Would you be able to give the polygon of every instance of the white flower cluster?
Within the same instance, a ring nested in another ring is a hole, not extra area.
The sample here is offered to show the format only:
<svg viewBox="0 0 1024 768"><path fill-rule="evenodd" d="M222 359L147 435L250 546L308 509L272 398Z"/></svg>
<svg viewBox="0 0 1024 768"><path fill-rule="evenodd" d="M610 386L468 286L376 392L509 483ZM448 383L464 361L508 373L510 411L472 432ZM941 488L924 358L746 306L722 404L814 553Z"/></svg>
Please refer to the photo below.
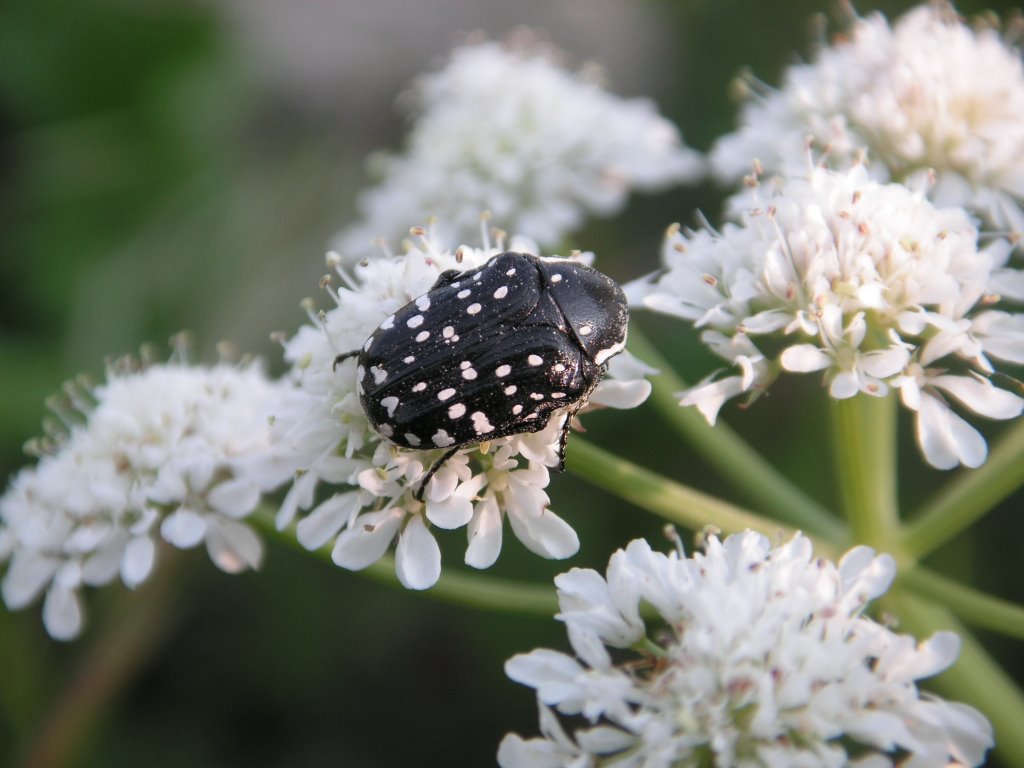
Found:
<svg viewBox="0 0 1024 768"><path fill-rule="evenodd" d="M544 246L557 246L567 233L579 228L587 215L611 215L622 208L631 189L651 190L696 178L704 168L698 154L682 146L678 130L646 100L624 100L611 95L590 78L568 72L555 64L556 52L528 43L517 46L483 42L456 48L444 70L419 78L408 97L415 119L403 154L378 157L379 184L365 192L360 200L361 221L341 234L336 247L345 255L368 256L375 238L398 242L407 232L408 223L430 215L440 221L439 237L445 242L472 242L478 230L478 211L488 210L511 231L530 237Z"/></svg>
<svg viewBox="0 0 1024 768"><path fill-rule="evenodd" d="M258 504L264 487L249 462L270 447L269 412L282 391L254 365L241 367L223 364L211 368L166 364L133 371L111 367L106 383L94 389L69 385L69 407L58 409L70 428L37 464L19 471L0 501L0 561L9 561L2 583L2 598L10 609L23 608L45 591L43 618L48 632L57 639L71 639L80 632L84 620L81 587L106 585L118 577L131 588L147 580L155 564L158 537L181 549L204 543L213 562L229 574L260 565L262 542L243 521Z"/></svg>
<svg viewBox="0 0 1024 768"><path fill-rule="evenodd" d="M1024 275L1006 266L1011 247L1001 240L981 249L973 223L961 208L940 209L902 185L873 182L862 165L842 173L807 166L806 177L776 178L767 190L753 186L752 206L720 231L670 229L663 248L664 271L626 287L631 301L689 321L702 330L702 340L718 355L739 368L737 375L711 377L682 395L682 405L695 405L712 424L725 400L744 394L752 398L763 392L782 370L794 372L824 371L832 397L887 396L890 386L899 388L903 404L916 412L917 438L927 461L935 467L979 466L988 455L984 437L951 408L951 403L993 420L1019 417L1024 399L992 384L993 360L1024 364L1024 313L993 307L1002 299L1024 301Z"/></svg>
<svg viewBox="0 0 1024 768"><path fill-rule="evenodd" d="M973 708L920 693L915 682L950 667L960 651L956 635L942 631L920 644L862 615L868 602L887 591L896 570L892 559L863 546L852 549L837 564L813 557L811 543L800 535L774 549L765 537L750 531L721 540L709 537L703 554L657 553L640 539L612 555L606 577L590 569L574 569L557 578L561 612L576 657L544 648L513 657L505 666L509 677L537 690L543 737L527 740L510 733L500 745L498 759L503 768L581 768L600 765L652 768L700 766L884 767L971 766L980 764L994 740L990 723ZM571 716L586 725L568 734L557 715ZM661 618L656 626L648 626L648 606Z"/></svg>
<svg viewBox="0 0 1024 768"><path fill-rule="evenodd" d="M442 250L420 229L418 246L399 257L380 257L358 263L350 276L335 254L328 259L343 283L330 292L337 306L315 317L285 344L285 356L292 364L295 387L275 412L275 456L266 476L296 475L276 521L281 529L290 525L299 510L313 509L296 523L299 543L312 551L333 541L333 561L352 570L364 568L383 556L397 536L396 571L403 586L416 589L432 587L441 574L440 550L431 530L466 528L469 541L464 561L474 568L487 568L495 562L502 544L503 518L507 517L515 536L533 552L547 558L567 558L579 549L574 530L548 508L549 468L556 465L560 431L565 417L554 414L544 431L493 440L458 452L437 471L425 488L422 502L415 498L423 475L445 451L400 449L381 439L368 423L358 397L356 359L349 359L334 367L337 355L358 349L388 316L430 289L442 272L480 267L503 248ZM651 385L641 377L650 370L624 352L610 361L609 375L590 396L591 406L633 407L647 398ZM315 494L322 483L335 489L324 501ZM512 242L514 249L532 251L531 244Z"/></svg>
<svg viewBox="0 0 1024 768"><path fill-rule="evenodd" d="M974 29L964 24L949 5L935 2L912 9L891 27L880 13L855 21L839 41L821 49L813 63L789 66L778 91L751 84L751 96L742 109L739 130L720 139L709 156L715 173L723 179L737 179L749 172L756 158L768 172L789 172L803 164L805 139L810 135L842 168L865 148L875 176L916 186L918 178L934 174L933 198L939 205L961 205L984 218L988 227L1024 233L1024 89L1024 72L1020 52L1004 41L991 23Z"/></svg>

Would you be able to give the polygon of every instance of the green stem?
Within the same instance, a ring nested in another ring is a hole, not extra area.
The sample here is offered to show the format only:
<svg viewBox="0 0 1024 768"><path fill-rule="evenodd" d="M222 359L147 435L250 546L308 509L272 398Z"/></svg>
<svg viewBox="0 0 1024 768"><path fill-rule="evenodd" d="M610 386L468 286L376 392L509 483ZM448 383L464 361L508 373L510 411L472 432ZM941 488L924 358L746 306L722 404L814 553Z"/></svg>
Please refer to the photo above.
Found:
<svg viewBox="0 0 1024 768"><path fill-rule="evenodd" d="M680 407L677 393L687 388L686 384L673 370L670 364L642 334L631 327L629 350L642 360L660 370L659 374L651 378L654 388L649 401L691 447L713 466L751 501L761 508L793 526L819 535L837 544L843 542L849 533L844 524L795 485L726 425L719 423L712 428L695 408Z"/></svg>
<svg viewBox="0 0 1024 768"><path fill-rule="evenodd" d="M951 699L963 701L981 710L992 723L995 731L996 751L1007 766L1024 768L1024 705L1024 693L995 660L991 658L973 636L944 607L895 589L886 601L896 608L902 626L918 637L923 637L942 629L955 631L963 642L959 658L952 667L930 682L929 686Z"/></svg>
<svg viewBox="0 0 1024 768"><path fill-rule="evenodd" d="M925 567L905 568L898 578L901 584L918 595L939 602L960 619L972 625L1019 638L1024 639L1024 606L1004 600L947 578Z"/></svg>
<svg viewBox="0 0 1024 768"><path fill-rule="evenodd" d="M737 532L750 528L772 537L780 533L787 537L793 535L794 529L770 518L758 515L663 477L599 448L576 436L566 457L568 470L625 500L664 518L671 522L697 531L711 524L727 533ZM820 554L833 557L836 549L828 542L814 540Z"/></svg>
<svg viewBox="0 0 1024 768"><path fill-rule="evenodd" d="M896 535L899 527L896 474L896 398L892 395L881 398L859 394L850 398L831 401L833 448L843 510L856 540L886 551L893 551L897 544Z"/></svg>
<svg viewBox="0 0 1024 768"><path fill-rule="evenodd" d="M544 586L464 571L456 571L449 568L443 572L437 584L424 592L427 596L464 606L484 610L499 610L503 612L551 617L559 610L554 584ZM393 557L387 556L360 572L380 582L393 586L400 586L395 571Z"/></svg>
<svg viewBox="0 0 1024 768"><path fill-rule="evenodd" d="M423 592L425 596L451 603L479 609L531 615L551 616L559 609L554 587L494 577L480 573L460 572L449 569L443 572L437 584ZM264 535L296 550L332 564L330 546L314 551L307 550L298 543L293 530L279 531L274 524L272 510L262 509L253 514L250 520ZM393 558L386 556L357 573L392 586L401 586L396 576Z"/></svg>
<svg viewBox="0 0 1024 768"><path fill-rule="evenodd" d="M957 536L1005 498L1024 485L1024 418L1021 418L1003 434L985 463L977 469L964 471L938 491L930 501L916 513L904 530L901 550L918 560L923 558Z"/></svg>

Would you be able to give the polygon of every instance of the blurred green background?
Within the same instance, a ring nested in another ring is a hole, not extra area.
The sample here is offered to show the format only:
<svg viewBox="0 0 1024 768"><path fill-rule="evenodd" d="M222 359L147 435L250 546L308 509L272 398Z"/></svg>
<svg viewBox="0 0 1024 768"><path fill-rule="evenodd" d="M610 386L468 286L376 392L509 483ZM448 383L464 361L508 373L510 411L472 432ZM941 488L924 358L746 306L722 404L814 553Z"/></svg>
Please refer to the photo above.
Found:
<svg viewBox="0 0 1024 768"><path fill-rule="evenodd" d="M317 296L326 242L352 217L368 151L399 146L405 127L393 99L414 74L437 65L462 33L481 29L497 37L519 24L542 27L576 64L592 59L604 65L615 93L651 96L699 150L734 124L728 82L745 65L770 84L813 40L810 16L834 9L830 2L539 0L510 4L447 0L361 2L354 0L172 2L5 0L0 10L0 472L5 479L26 461L20 446L39 431L44 398L77 372L101 373L102 361L189 329L197 359L212 361L221 339L264 357L275 373L283 369L269 332L298 328L303 296ZM504 659L537 646L568 646L556 621L481 613L389 588L270 543L261 573L224 577L197 551L169 558L162 576L133 595L119 585L89 595L89 629L75 644L58 644L45 635L37 606L14 615L0 609L0 765L137 766L452 766L493 764L498 741L508 730L536 734L533 693L503 677ZM793 377L747 412L728 407L725 418L823 503L832 504L818 381ZM624 281L655 268L662 230L673 221L691 222L697 208L716 216L723 192L705 186L634 199L620 218L592 223L575 244L596 251L604 271ZM1020 492L932 561L946 573L1024 603L1020 566L1024 498ZM571 565L603 568L611 551L639 535L660 542L660 521L565 475L552 482L553 507L578 529L583 548ZM680 480L746 504L664 429L652 409L635 414L604 413L586 421L590 440ZM692 381L718 366L680 325L644 315L635 320ZM509 535L495 573L544 582L569 566L532 557ZM946 478L922 466L905 424L901 479L909 508ZM986 636L990 648L1018 679L1024 678L1020 644ZM446 565L460 563L464 540L459 532L443 537ZM860 2L857 10L897 13L910 4ZM970 14L994 5L971 2L958 6Z"/></svg>

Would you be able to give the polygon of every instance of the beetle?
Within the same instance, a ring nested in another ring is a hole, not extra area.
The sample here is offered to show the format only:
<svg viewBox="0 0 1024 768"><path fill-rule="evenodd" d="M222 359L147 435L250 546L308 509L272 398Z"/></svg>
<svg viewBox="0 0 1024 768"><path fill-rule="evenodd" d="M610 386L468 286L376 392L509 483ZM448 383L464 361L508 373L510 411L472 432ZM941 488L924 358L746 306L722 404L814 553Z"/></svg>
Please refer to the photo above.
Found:
<svg viewBox="0 0 1024 768"><path fill-rule="evenodd" d="M357 356L357 385L362 407L371 426L392 444L413 449L447 449L424 476L416 496L420 500L430 478L458 449L487 440L543 430L556 410L568 413L560 435L558 471L562 471L570 423L605 374L608 359L625 348L629 307L618 283L589 266L569 260L508 251L494 256L478 269L444 271L430 289L385 319L359 350L337 356L334 367L346 358Z"/></svg>

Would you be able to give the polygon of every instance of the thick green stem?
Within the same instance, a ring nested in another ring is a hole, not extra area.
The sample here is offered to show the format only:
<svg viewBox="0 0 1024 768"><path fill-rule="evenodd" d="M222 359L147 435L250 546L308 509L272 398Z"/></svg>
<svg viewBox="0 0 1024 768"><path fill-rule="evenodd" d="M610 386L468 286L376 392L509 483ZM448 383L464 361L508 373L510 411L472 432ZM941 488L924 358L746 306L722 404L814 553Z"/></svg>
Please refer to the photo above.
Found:
<svg viewBox="0 0 1024 768"><path fill-rule="evenodd" d="M748 511L670 480L598 448L577 436L567 454L567 466L570 471L617 496L670 521L696 531L710 524L727 533L753 529L771 537L778 535L790 536L796 531L780 522ZM831 543L815 540L819 554L834 556L835 548Z"/></svg>
<svg viewBox="0 0 1024 768"><path fill-rule="evenodd" d="M901 550L918 560L923 558L965 530L1002 500L1024 485L1024 417L1003 434L983 466L973 470L964 470L953 480L937 492L927 504L917 512L910 523L904 528Z"/></svg>
<svg viewBox="0 0 1024 768"><path fill-rule="evenodd" d="M886 551L893 551L898 543L896 538L899 527L896 475L896 398L892 395L880 398L859 394L850 398L832 401L831 406L834 456L842 507L856 541Z"/></svg>
<svg viewBox="0 0 1024 768"><path fill-rule="evenodd" d="M542 585L499 578L480 573L460 572L449 569L443 572L437 584L423 592L425 596L473 608L531 615L551 616L559 609L554 585ZM274 524L272 511L262 508L249 519L267 537L331 564L331 550L328 546L315 551L306 550L298 543L293 530L278 531ZM392 586L399 586L393 558L385 557L356 573Z"/></svg>
<svg viewBox="0 0 1024 768"><path fill-rule="evenodd" d="M760 508L791 525L821 536L839 545L848 536L845 525L783 475L745 441L721 422L712 428L696 409L680 407L677 394L688 386L672 369L671 365L635 328L631 328L629 349L642 360L659 369L660 373L651 379L654 387L650 402L687 443L745 496Z"/></svg>
<svg viewBox="0 0 1024 768"><path fill-rule="evenodd" d="M912 567L903 570L899 577L900 584L917 594L940 603L956 616L969 624L1019 638L1024 639L1024 606L1006 601L947 578L926 568Z"/></svg>
<svg viewBox="0 0 1024 768"><path fill-rule="evenodd" d="M894 608L901 621L901 626L919 637L926 637L938 630L952 630L960 636L962 645L959 657L953 666L929 683L928 687L933 688L949 698L968 703L982 711L994 726L997 752L1006 765L1024 768L1024 698L1024 693L995 660L991 658L973 636L944 607L897 589L885 601Z"/></svg>

